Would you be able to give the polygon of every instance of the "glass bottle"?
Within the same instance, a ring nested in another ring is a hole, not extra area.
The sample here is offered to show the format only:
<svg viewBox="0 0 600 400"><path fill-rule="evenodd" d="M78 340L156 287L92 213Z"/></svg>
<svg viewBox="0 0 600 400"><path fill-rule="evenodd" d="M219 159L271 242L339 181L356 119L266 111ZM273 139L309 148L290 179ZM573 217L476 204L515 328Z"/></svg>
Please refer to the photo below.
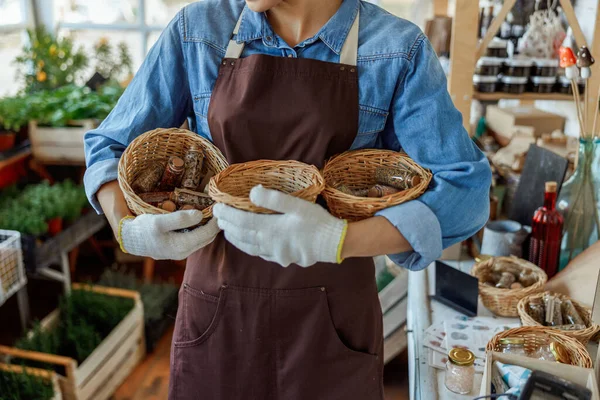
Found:
<svg viewBox="0 0 600 400"><path fill-rule="evenodd" d="M182 176L184 172L184 162L180 157L172 156L168 161L168 162L158 187L158 191L170 191L179 186Z"/></svg>
<svg viewBox="0 0 600 400"><path fill-rule="evenodd" d="M525 339L518 337L509 337L505 338L502 338L499 340L501 352L503 353L522 356L526 356L525 343Z"/></svg>
<svg viewBox="0 0 600 400"><path fill-rule="evenodd" d="M600 233L600 225L598 195L600 188L600 167L598 157L600 140L580 139L578 164L573 176L563 184L558 198L557 207L564 217L564 225L559 265L559 271L565 268L570 261L598 240Z"/></svg>
<svg viewBox="0 0 600 400"><path fill-rule="evenodd" d="M544 203L542 207L538 208L534 214L533 219L530 246L529 261L537 265L545 271L549 278L553 277L558 271L558 266L563 225L563 217L556 209L557 187L557 182L546 182L545 189Z"/></svg>
<svg viewBox="0 0 600 400"><path fill-rule="evenodd" d="M475 358L473 353L467 349L457 348L453 348L448 355L448 360L446 364L445 379L445 385L447 389L455 393L462 394L467 394L471 392L473 386L475 370L474 365Z"/></svg>

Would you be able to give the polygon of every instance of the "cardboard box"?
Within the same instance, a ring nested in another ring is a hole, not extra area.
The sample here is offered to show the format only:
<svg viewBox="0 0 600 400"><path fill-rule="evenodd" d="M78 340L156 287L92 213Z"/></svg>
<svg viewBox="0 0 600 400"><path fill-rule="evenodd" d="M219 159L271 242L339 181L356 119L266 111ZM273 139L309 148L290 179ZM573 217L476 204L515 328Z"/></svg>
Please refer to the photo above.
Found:
<svg viewBox="0 0 600 400"><path fill-rule="evenodd" d="M504 146L502 138L509 142L516 130L523 129L519 127L531 127L533 130L533 135L537 138L541 137L543 133L551 133L557 130L563 130L565 125L565 118L561 116L543 111L532 107L520 107L502 108L495 106L488 106L486 113L486 122L489 129L494 132L500 144Z"/></svg>
<svg viewBox="0 0 600 400"><path fill-rule="evenodd" d="M486 351L486 358L480 392L480 396L491 395L491 383L495 376L494 369L495 371L494 361L499 361L502 363L521 366L529 369L542 371L562 378L590 389L592 393L591 400L600 400L600 397L594 369L587 369L575 366L540 360L532 358L488 351Z"/></svg>

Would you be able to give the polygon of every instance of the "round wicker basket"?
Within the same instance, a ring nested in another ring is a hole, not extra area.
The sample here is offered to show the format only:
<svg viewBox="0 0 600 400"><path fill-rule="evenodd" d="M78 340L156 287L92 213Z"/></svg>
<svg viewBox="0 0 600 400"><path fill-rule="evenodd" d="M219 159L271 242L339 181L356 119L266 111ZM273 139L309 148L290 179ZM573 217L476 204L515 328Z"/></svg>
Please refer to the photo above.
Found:
<svg viewBox="0 0 600 400"><path fill-rule="evenodd" d="M547 276L545 272L535 265L525 260L514 257L493 257L474 265L471 274L479 279L479 292L484 306L494 313L501 316L508 317L517 317L519 314L517 308L518 302L525 297L542 291L547 280ZM537 282L528 287L517 289L507 289L491 287L484 284L484 280L487 275L492 272L493 267L496 262L508 262L522 269L529 268L537 279Z"/></svg>
<svg viewBox="0 0 600 400"><path fill-rule="evenodd" d="M373 216L380 210L415 199L425 192L432 178L432 174L418 165L405 153L383 150L368 149L344 152L328 160L323 170L323 174L326 184L323 194L325 198L330 212L335 216L353 221L365 219ZM405 167L417 173L421 178L420 183L413 188L379 198L360 197L344 193L336 189L341 183L353 190L366 190L376 184L375 177L375 169L382 166L391 167Z"/></svg>
<svg viewBox="0 0 600 400"><path fill-rule="evenodd" d="M145 133L134 139L126 149L119 162L118 171L118 180L129 208L134 215L148 214L164 214L169 212L143 202L130 186L146 166L148 162L155 161L166 163L171 156L183 157L186 151L194 144L201 148L205 155L203 167L203 174L216 174L226 168L228 164L225 158L218 148L210 142L197 134L187 130L175 128L166 129L160 128ZM212 206L202 210L205 221L212 217Z"/></svg>
<svg viewBox="0 0 600 400"><path fill-rule="evenodd" d="M585 368L592 368L592 360L586 348L582 343L575 339L566 335L562 332L545 327L533 326L527 326L507 330L497 334L487 343L486 350L491 351L501 351L500 346L500 339L508 337L520 337L525 339L525 348L526 352L532 352L542 345L548 344L549 341L555 341L563 345L569 354L570 360L569 364Z"/></svg>
<svg viewBox="0 0 600 400"><path fill-rule="evenodd" d="M585 344L595 335L600 331L600 326L593 323L591 319L591 309L563 294L550 292L542 292L540 293L532 294L520 300L517 307L519 316L523 326L543 326L533 319L528 312L528 306L531 299L536 298L543 298L545 293L550 293L562 300L570 299L579 314L585 322L586 328L581 330L571 331L558 331L563 334L574 338ZM552 329L551 327L547 327L545 328Z"/></svg>
<svg viewBox="0 0 600 400"><path fill-rule="evenodd" d="M277 214L273 211L254 205L249 198L249 194L252 188L260 184L270 189L274 189L314 203L324 187L324 181L317 168L297 161L256 160L251 162L236 164L230 166L212 178L209 184L209 195L217 202L223 203L242 210L258 213L269 214Z"/></svg>

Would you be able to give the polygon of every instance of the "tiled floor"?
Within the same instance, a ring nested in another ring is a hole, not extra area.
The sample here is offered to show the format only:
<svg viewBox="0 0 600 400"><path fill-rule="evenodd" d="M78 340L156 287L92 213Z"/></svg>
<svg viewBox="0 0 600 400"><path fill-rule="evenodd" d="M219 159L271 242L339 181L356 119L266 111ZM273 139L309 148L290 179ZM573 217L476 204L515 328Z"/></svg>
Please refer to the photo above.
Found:
<svg viewBox="0 0 600 400"><path fill-rule="evenodd" d="M146 359L136 369L114 395L114 400L165 400L167 396L169 373L169 352L171 339L173 331L171 329L160 341L152 354L148 355ZM386 370L384 376L386 400L408 400L408 371L406 354L403 354L386 366Z"/></svg>

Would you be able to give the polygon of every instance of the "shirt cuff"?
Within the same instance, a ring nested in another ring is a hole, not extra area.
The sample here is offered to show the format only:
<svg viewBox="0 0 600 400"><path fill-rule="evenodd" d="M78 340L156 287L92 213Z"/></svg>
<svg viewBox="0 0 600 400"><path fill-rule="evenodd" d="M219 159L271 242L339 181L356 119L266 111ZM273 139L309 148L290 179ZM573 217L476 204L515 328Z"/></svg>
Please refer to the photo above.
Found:
<svg viewBox="0 0 600 400"><path fill-rule="evenodd" d="M442 255L442 235L439 221L431 209L423 203L417 200L413 200L399 205L388 208L376 213L376 216L382 216L395 226L409 243L414 250L398 254L388 255L391 260L398 265L411 270L420 270L425 268Z"/></svg>
<svg viewBox="0 0 600 400"><path fill-rule="evenodd" d="M84 176L84 183L86 194L90 203L98 214L104 214L97 199L96 194L100 187L106 183L117 180L118 174L118 167L119 159L106 159L93 164L86 169Z"/></svg>

